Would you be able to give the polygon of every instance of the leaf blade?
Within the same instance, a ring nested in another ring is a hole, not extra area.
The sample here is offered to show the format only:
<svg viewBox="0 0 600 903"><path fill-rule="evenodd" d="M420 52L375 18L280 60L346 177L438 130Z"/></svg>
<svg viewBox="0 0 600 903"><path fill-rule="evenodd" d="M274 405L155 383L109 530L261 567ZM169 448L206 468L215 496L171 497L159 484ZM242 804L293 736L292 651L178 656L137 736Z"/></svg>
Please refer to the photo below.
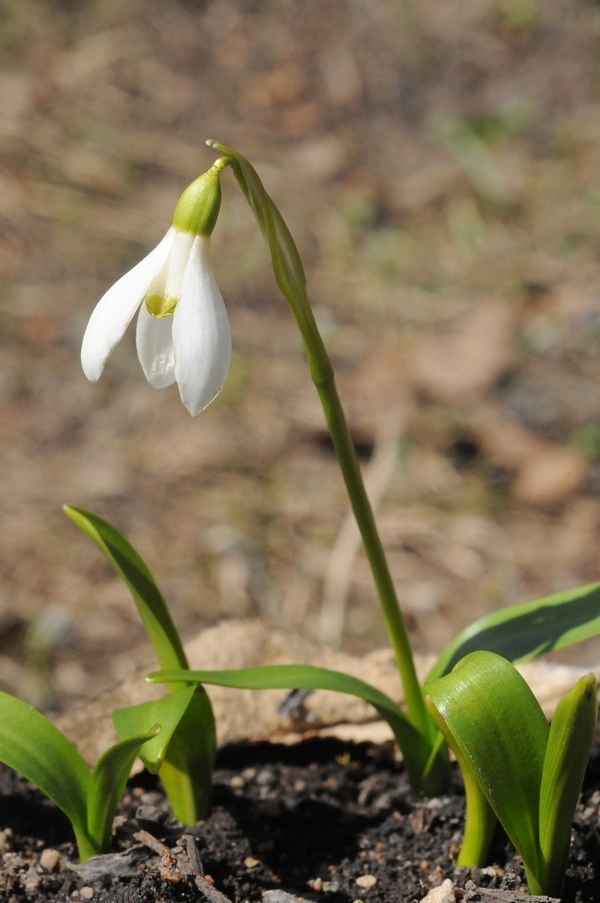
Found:
<svg viewBox="0 0 600 903"><path fill-rule="evenodd" d="M370 703L390 725L402 752L409 775L419 784L421 776L422 763L427 761L431 745L429 738L424 737L409 721L401 709L385 694L360 679L333 670L307 665L268 665L260 667L220 671L206 671L186 670L154 672L147 678L152 682L192 681L204 684L213 684L241 689L319 689L330 690L356 696Z"/></svg>
<svg viewBox="0 0 600 903"><path fill-rule="evenodd" d="M545 653L565 647L600 634L600 583L594 583L497 611L471 624L455 638L442 652L428 675L427 680L439 678L448 673L460 660L473 651L485 651L494 652L514 663L527 661Z"/></svg>
<svg viewBox="0 0 600 903"><path fill-rule="evenodd" d="M145 733L155 724L160 724L162 729L156 737L146 743L140 753L140 757L148 771L153 774L157 773L164 760L169 743L196 690L195 686L184 686L175 692L155 700L150 700L137 705L115 709L112 714L113 722L121 740L125 741Z"/></svg>
<svg viewBox="0 0 600 903"><path fill-rule="evenodd" d="M112 822L134 762L143 745L157 735L160 731L160 725L154 725L153 728L143 734L120 741L109 748L99 759L92 773L87 808L87 823L90 836L95 843L99 852L109 852L112 830Z"/></svg>
<svg viewBox="0 0 600 903"><path fill-rule="evenodd" d="M63 509L72 522L95 543L122 578L130 590L158 659L162 668L187 667L187 661L180 639L165 602L149 569L141 557L119 531L103 519L83 509L70 505L64 505Z"/></svg>
<svg viewBox="0 0 600 903"><path fill-rule="evenodd" d="M512 842L522 856L528 872L540 876L539 836L539 807L541 779L549 729L541 708L525 681L508 661L493 653L475 652L466 657L446 676L426 683L425 689L446 726L451 747L457 749L469 765L488 801Z"/></svg>
<svg viewBox="0 0 600 903"><path fill-rule="evenodd" d="M598 717L597 684L593 673L583 676L572 689L563 696L558 705L551 723L543 771L540 795L540 845L544 868L543 893L560 897L569 853L573 818L595 734Z"/></svg>
<svg viewBox="0 0 600 903"><path fill-rule="evenodd" d="M4 692L0 692L0 760L34 784L62 810L72 823L81 855L91 852L88 848L87 829L87 801L91 780L90 771L81 756L67 738L46 718L28 705Z"/></svg>
<svg viewBox="0 0 600 903"><path fill-rule="evenodd" d="M179 723L168 747L164 762L160 769L159 774L175 816L184 824L193 825L208 814L212 784L212 775L216 751L216 727L211 702L205 690L199 686L193 696L187 709Z"/></svg>

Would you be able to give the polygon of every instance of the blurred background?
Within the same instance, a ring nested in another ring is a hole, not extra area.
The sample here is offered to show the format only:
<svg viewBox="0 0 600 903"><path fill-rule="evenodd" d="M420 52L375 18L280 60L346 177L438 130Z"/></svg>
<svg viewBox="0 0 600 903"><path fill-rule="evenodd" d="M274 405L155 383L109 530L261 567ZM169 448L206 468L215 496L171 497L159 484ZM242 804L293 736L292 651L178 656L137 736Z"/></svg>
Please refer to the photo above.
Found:
<svg viewBox="0 0 600 903"><path fill-rule="evenodd" d="M224 616L251 616L361 652L387 642L367 565L355 541L344 490L291 316L276 290L261 237L230 172L223 174L223 208L213 239L214 268L230 313L234 346L231 375L217 402L192 421L173 388L157 393L144 381L130 332L114 353L99 384L88 384L79 366L79 346L88 317L103 292L162 238L181 190L214 161L203 139L221 139L250 157L293 232L306 265L311 299L332 358L414 643L419 650L438 651L466 624L494 609L600 579L600 8L593 0L117 0L0 0L0 685L44 707L67 703L118 679L150 651L135 608L99 552L62 515L64 501L91 509L119 527L149 563L185 637ZM600 646L593 644L574 653L577 661L598 662Z"/></svg>

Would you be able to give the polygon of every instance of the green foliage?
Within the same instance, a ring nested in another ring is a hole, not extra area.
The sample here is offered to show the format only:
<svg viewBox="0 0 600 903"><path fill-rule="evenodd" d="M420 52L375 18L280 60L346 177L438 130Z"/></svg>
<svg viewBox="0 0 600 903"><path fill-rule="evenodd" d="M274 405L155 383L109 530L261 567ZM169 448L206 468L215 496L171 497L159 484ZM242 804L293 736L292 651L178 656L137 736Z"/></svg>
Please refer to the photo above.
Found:
<svg viewBox="0 0 600 903"><path fill-rule="evenodd" d="M595 730L598 710L594 675L586 675L561 699L550 729L538 703L526 682L506 659L491 652L475 652L460 661L449 675L426 683L428 707L451 749L455 752L464 776L467 799L467 820L461 865L481 865L493 826L486 819L486 802L493 811L523 859L530 892L536 894L561 895L570 842L570 828Z"/></svg>
<svg viewBox="0 0 600 903"><path fill-rule="evenodd" d="M402 710L384 693L358 678L333 670L307 665L291 665L283 664L222 671L208 671L184 670L155 672L148 677L149 681L162 683L181 681L257 690L268 689L319 689L335 691L355 696L371 704L389 724L404 755L406 767L412 784L415 788L426 788L433 793L435 789L446 783L448 776L447 760L442 757L430 761L432 750L429 738L421 734L410 722Z"/></svg>
<svg viewBox="0 0 600 903"><path fill-rule="evenodd" d="M103 519L83 509L65 504L64 510L68 517L96 544L128 586L155 651L158 660L162 667L187 667L187 662L180 639L165 602L148 567L128 541L113 527Z"/></svg>
<svg viewBox="0 0 600 903"><path fill-rule="evenodd" d="M174 690L166 697L113 711L113 720L120 737L124 739L136 735L141 725L158 721L163 727L161 734L144 746L139 756L150 773L159 773L174 814L184 824L194 824L198 819L206 816L209 804L212 771L216 746L216 730L211 704L203 688L190 685L178 690Z"/></svg>
<svg viewBox="0 0 600 903"><path fill-rule="evenodd" d="M160 734L161 724L154 724L149 730L145 730L113 745L101 756L92 772L90 790L88 798L88 831L100 853L109 850L112 830L112 822L135 759L143 748L144 744Z"/></svg>
<svg viewBox="0 0 600 903"><path fill-rule="evenodd" d="M185 694L178 685L166 687L169 695L157 709L157 703L146 703L147 708L135 707L115 713L115 725L122 739L129 739L138 728L153 710L166 731L153 748L162 783L174 813L184 823L190 825L207 815L216 745L216 728L210 700L200 687ZM159 664L164 668L186 668L188 664L182 644L165 602L147 565L122 534L100 517L75 506L64 506L65 514L96 544L128 586L155 651ZM149 762L153 753L147 752Z"/></svg>
<svg viewBox="0 0 600 903"><path fill-rule="evenodd" d="M0 691L0 760L34 784L56 804L70 820L74 831L81 861L109 849L113 818L134 760L144 744L160 733L160 726L152 722L153 726L144 728L125 742L120 742L111 747L100 759L92 773L74 747L60 731L42 715L21 701Z"/></svg>
<svg viewBox="0 0 600 903"><path fill-rule="evenodd" d="M441 654L428 676L428 680L438 678L450 671L458 661L471 652L484 650L496 653L515 663L523 662L596 636L600 633L600 583L595 583L519 605L499 610L471 624L452 641Z"/></svg>

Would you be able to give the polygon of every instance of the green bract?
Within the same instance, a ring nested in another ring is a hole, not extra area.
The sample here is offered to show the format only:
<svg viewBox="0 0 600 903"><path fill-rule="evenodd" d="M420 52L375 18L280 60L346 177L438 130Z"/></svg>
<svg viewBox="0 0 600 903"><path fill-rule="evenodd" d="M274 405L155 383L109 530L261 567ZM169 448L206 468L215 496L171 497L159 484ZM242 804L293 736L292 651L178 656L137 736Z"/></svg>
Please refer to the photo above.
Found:
<svg viewBox="0 0 600 903"><path fill-rule="evenodd" d="M596 680L593 674L586 675L560 700L550 728L538 703L525 681L507 660L493 653L476 652L466 656L447 676L426 683L428 706L438 726L457 757L465 779L467 814L464 843L458 863L465 865L479 865L486 853L493 829L488 811L493 811L523 859L530 893L560 896L569 852L571 825L595 731L598 713Z"/></svg>
<svg viewBox="0 0 600 903"><path fill-rule="evenodd" d="M160 734L160 725L150 721L134 735L112 746L100 758L94 769L90 770L76 749L58 729L42 715L21 701L0 691L0 760L37 786L44 793L67 815L73 827L80 857L82 862L94 855L109 851L113 818L135 759L145 743Z"/></svg>
<svg viewBox="0 0 600 903"><path fill-rule="evenodd" d="M208 171L199 177L185 189L180 197L175 209L173 219L173 225L177 230L195 235L211 236L217 220L221 203L220 172L228 163L227 158L217 161Z"/></svg>

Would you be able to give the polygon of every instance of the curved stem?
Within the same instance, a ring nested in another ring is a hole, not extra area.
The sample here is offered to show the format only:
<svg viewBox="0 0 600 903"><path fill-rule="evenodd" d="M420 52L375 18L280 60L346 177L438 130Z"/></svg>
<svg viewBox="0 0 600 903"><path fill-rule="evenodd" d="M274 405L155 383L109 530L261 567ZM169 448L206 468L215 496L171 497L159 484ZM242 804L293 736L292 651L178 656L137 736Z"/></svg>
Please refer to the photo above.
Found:
<svg viewBox="0 0 600 903"><path fill-rule="evenodd" d="M218 142L209 140L207 144L226 156L237 180L253 212L270 251L275 279L290 308L299 329L307 355L311 376L319 395L327 423L376 586L404 690L408 716L411 722L427 738L433 738L433 723L427 711L415 668L412 651L386 558L363 481L354 446L335 384L334 371L317 326L307 295L305 274L296 245L279 211L266 191L256 171L240 153Z"/></svg>

